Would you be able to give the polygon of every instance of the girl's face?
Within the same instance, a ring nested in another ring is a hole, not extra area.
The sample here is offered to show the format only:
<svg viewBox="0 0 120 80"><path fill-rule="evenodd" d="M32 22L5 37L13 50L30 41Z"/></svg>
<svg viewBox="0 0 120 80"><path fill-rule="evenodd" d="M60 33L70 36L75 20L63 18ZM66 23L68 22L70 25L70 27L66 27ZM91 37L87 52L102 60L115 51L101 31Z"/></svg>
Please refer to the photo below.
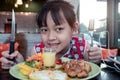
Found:
<svg viewBox="0 0 120 80"><path fill-rule="evenodd" d="M72 39L72 36L75 30L72 28L70 26L66 20L61 10L60 13L62 17L63 21L62 24L58 25L55 25L55 24L51 16L51 12L48 12L46 21L48 26L47 27L45 26L44 28L44 26L40 28L41 32L41 36L42 40L46 47L50 47L56 49L56 53L62 53L60 54L67 52L65 51L69 48L70 44L70 40Z"/></svg>

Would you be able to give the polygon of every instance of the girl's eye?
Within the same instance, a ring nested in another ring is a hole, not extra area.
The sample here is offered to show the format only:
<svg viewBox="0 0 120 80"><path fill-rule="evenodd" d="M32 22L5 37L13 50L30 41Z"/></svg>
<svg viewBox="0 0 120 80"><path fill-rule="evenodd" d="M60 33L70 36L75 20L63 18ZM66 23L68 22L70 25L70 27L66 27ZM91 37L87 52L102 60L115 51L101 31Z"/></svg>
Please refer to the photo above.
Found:
<svg viewBox="0 0 120 80"><path fill-rule="evenodd" d="M47 32L47 29L40 29L40 32L44 33Z"/></svg>
<svg viewBox="0 0 120 80"><path fill-rule="evenodd" d="M63 28L57 28L56 31L59 32L63 30Z"/></svg>

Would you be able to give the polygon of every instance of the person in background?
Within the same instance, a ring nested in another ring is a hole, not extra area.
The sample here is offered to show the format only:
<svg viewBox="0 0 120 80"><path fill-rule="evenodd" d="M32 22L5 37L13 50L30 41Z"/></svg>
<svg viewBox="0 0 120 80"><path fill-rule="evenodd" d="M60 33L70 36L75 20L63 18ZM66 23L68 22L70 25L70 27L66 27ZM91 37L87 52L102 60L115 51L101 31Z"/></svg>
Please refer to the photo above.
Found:
<svg viewBox="0 0 120 80"><path fill-rule="evenodd" d="M76 35L77 31L78 33L79 26L76 20L76 18L75 14L73 10L73 6L67 2L63 0L51 0L53 1L48 1L43 7L38 14L37 18L37 22L40 29L40 34L42 41L34 46L32 52L31 50L31 55L42 52L42 50L44 47L48 47L53 48L56 50L56 57L59 63L62 57L66 57L72 59L83 59L97 64L100 63L101 59L101 51L99 47L94 47L90 46L90 44L84 39ZM8 69L9 68L15 64L15 62L14 61L10 61L9 58L11 59L15 57L16 63L23 62L24 61L23 56L22 57L18 51L17 51L11 54L12 55L7 54L9 53L8 51L4 51L2 54L3 56L0 60L3 63L2 68L6 69L6 65Z"/></svg>

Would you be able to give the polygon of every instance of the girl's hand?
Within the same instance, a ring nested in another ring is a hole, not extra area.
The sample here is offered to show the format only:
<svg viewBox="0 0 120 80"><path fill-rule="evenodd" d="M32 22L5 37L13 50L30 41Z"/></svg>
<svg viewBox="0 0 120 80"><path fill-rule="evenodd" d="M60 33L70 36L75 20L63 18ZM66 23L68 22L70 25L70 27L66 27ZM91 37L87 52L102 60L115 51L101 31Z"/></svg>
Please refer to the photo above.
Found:
<svg viewBox="0 0 120 80"><path fill-rule="evenodd" d="M101 49L98 47L91 47L89 43L87 43L85 52L84 57L85 60L98 64L100 63L101 59Z"/></svg>
<svg viewBox="0 0 120 80"><path fill-rule="evenodd" d="M88 61L95 63L98 63L96 64L100 63L101 59L101 51L99 47L89 47L91 48L87 49L88 57Z"/></svg>
<svg viewBox="0 0 120 80"><path fill-rule="evenodd" d="M25 61L24 60L23 56L17 51L16 51L10 55L9 52L10 51L4 51L1 53L2 57L0 58L0 62L2 62L2 69L8 69L15 64L21 62ZM13 61L9 59L13 59L14 57L14 61Z"/></svg>

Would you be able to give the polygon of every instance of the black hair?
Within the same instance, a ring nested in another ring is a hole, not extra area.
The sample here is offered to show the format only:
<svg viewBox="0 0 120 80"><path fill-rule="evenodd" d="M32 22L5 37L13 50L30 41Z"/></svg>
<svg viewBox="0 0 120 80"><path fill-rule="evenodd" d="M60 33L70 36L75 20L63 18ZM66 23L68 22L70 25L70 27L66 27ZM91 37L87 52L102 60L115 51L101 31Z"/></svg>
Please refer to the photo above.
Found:
<svg viewBox="0 0 120 80"><path fill-rule="evenodd" d="M74 7L69 3L65 1L61 0L55 0L51 1L48 1L39 12L37 16L37 23L39 27L46 26L47 26L46 20L48 12L50 11L51 13L51 17L52 15L53 21L54 21L56 25L60 25L61 24L63 20L61 18L60 11L62 11L64 16L65 16L65 18L70 26L72 27L74 23L76 20L75 14L73 9Z"/></svg>

